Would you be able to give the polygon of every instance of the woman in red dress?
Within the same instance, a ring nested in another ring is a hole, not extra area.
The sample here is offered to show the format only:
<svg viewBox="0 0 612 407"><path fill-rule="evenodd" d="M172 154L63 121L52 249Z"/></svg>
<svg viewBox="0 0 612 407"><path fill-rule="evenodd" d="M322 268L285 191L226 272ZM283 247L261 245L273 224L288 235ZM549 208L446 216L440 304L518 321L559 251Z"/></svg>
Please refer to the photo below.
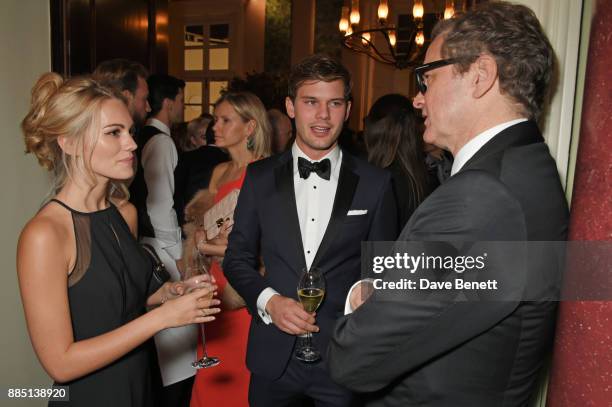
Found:
<svg viewBox="0 0 612 407"><path fill-rule="evenodd" d="M220 365L206 369L200 369L197 373L192 394L191 407L217 406L232 407L248 406L248 390L250 375L245 363L248 332L251 317L244 306L244 302L228 283L220 266L221 261L227 247L227 238L232 226L227 224L216 238L206 241L204 233L196 233L197 248L200 252L212 257L211 272L217 282L222 311L213 322L206 325L206 348L209 355L218 357L221 361ZM214 196L214 203L218 202L235 189L241 189L248 164L269 155L271 128L267 118L265 108L257 96L247 92L231 92L223 95L215 104L214 114L215 120L214 130L216 146L227 149L232 160L215 166L208 189ZM198 358L202 356L202 345L200 340L198 347Z"/></svg>

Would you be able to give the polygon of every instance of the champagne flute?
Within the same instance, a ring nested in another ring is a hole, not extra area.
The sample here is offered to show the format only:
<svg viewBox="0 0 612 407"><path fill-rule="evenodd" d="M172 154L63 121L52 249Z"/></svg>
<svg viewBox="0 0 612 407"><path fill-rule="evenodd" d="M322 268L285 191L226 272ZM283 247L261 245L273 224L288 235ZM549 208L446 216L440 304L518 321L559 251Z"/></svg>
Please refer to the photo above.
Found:
<svg viewBox="0 0 612 407"><path fill-rule="evenodd" d="M205 323L199 323L202 340L203 357L191 363L193 368L197 369L214 367L221 363L219 357L208 356L206 348L205 331ZM194 253L193 264L189 266L195 269L193 274L210 276L205 260L205 258L196 248ZM213 295L212 291L208 296L204 297L207 299L212 299Z"/></svg>
<svg viewBox="0 0 612 407"><path fill-rule="evenodd" d="M304 308L308 313L313 312L318 308L322 301L325 293L325 282L321 271L317 268L311 268L310 270L304 269L297 288L298 297ZM311 333L307 331L305 343L300 342L295 352L296 358L301 361L310 363L319 360L321 356L319 351L313 346Z"/></svg>

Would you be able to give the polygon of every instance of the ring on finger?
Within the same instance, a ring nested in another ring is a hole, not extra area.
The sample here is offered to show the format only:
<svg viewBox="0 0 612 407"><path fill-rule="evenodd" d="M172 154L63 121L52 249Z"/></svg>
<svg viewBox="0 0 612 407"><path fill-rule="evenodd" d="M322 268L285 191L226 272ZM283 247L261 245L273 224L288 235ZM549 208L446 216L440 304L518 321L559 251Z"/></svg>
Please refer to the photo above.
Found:
<svg viewBox="0 0 612 407"><path fill-rule="evenodd" d="M208 316L207 315L206 308L202 308L201 310L203 318L204 317Z"/></svg>

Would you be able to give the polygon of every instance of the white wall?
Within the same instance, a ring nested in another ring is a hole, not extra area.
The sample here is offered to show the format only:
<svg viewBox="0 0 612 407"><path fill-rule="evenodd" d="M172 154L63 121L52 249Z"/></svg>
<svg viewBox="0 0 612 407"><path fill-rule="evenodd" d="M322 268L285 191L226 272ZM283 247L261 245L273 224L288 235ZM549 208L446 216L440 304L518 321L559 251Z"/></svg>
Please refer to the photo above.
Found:
<svg viewBox="0 0 612 407"><path fill-rule="evenodd" d="M22 226L36 211L47 190L47 176L32 157L24 155L24 145L19 125L27 110L31 86L41 73L50 69L50 37L49 2L41 0L2 0L2 11L0 15L0 62L0 121L2 128L0 147L0 185L2 185L0 213L2 229L0 236L0 311L1 315L0 370L0 383L3 392L10 386L35 387L49 386L50 380L40 366L33 352L26 329L16 276L15 260L16 244ZM8 402L4 393L0 398L1 406L46 406L46 400Z"/></svg>

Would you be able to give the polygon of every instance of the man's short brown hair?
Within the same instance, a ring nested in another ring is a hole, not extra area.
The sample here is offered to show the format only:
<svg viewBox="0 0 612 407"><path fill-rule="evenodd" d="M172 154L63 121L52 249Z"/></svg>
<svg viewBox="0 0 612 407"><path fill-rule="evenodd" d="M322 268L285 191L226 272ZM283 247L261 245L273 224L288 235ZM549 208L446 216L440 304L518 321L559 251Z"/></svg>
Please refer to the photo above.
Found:
<svg viewBox="0 0 612 407"><path fill-rule="evenodd" d="M305 82L316 81L331 82L337 80L342 80L344 85L344 97L346 101L350 100L351 96L352 85L351 76L349 72L340 62L333 58L322 54L314 54L304 59L298 64L292 67L288 82L288 95L294 101L298 90Z"/></svg>
<svg viewBox="0 0 612 407"><path fill-rule="evenodd" d="M465 73L472 63L483 53L489 54L496 60L500 87L500 91L522 106L521 113L531 119L539 119L545 99L548 93L550 80L554 69L554 51L541 25L533 11L527 7L502 1L481 4L475 9L463 14L459 14L450 20L441 21L434 29L434 36L442 35L444 39L441 50L442 58L456 58L460 61L455 64L458 73Z"/></svg>
<svg viewBox="0 0 612 407"><path fill-rule="evenodd" d="M146 80L149 75L147 69L140 63L124 59L112 59L100 63L93 73L93 77L105 86L111 87L119 91L127 90L134 95L138 87L138 77Z"/></svg>

